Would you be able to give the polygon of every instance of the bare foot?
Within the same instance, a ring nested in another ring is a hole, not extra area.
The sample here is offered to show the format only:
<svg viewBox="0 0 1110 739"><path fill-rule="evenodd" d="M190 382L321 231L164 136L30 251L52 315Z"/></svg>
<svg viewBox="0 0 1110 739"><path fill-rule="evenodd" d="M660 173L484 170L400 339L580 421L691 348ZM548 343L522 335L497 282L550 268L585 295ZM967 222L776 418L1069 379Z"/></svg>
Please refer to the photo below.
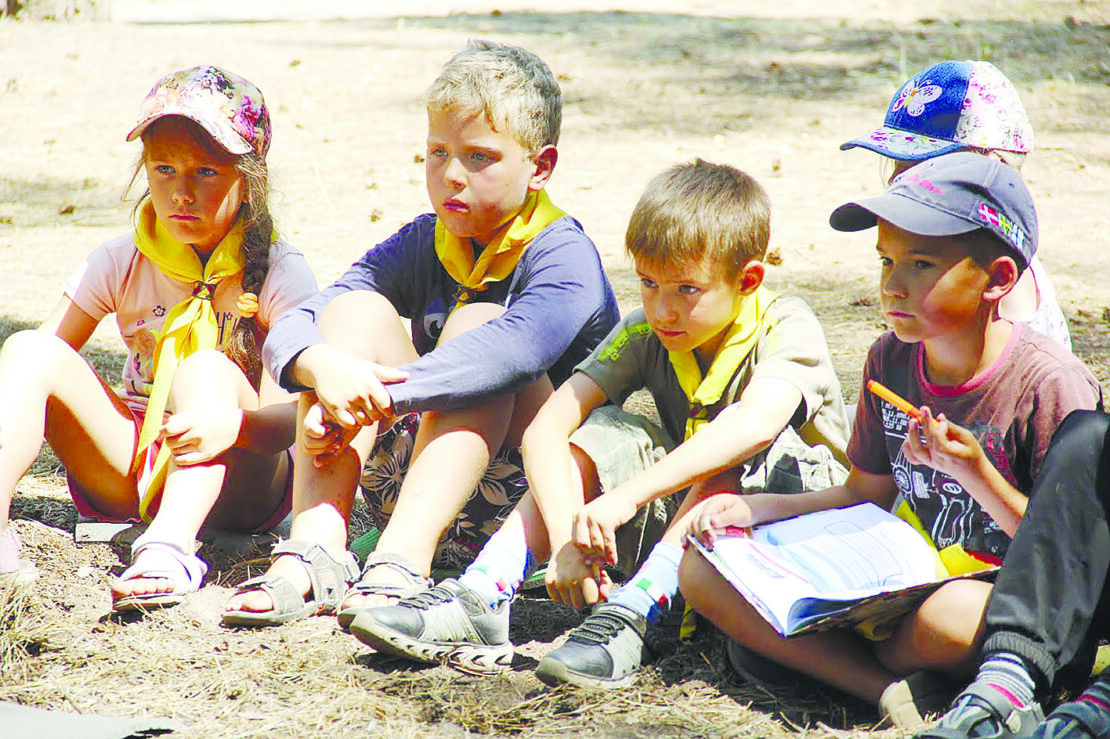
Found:
<svg viewBox="0 0 1110 739"><path fill-rule="evenodd" d="M307 571L300 559L294 556L280 556L271 565L266 574L268 576L285 578L303 596L307 596L311 588L311 582ZM243 612L264 613L274 609L274 604L269 595L261 589L253 589L232 596L225 605L225 612Z"/></svg>

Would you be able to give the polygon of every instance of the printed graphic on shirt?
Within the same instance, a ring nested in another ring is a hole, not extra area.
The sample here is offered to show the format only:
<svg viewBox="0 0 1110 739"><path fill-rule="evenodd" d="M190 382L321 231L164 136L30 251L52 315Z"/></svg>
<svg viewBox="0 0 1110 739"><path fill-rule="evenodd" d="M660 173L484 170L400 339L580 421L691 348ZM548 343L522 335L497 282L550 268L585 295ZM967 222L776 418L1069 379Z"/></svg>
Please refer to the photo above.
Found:
<svg viewBox="0 0 1110 739"><path fill-rule="evenodd" d="M636 338L652 333L649 323L645 322L627 326L599 351L598 358L602 360L612 362L617 360L631 341Z"/></svg>
<svg viewBox="0 0 1110 739"><path fill-rule="evenodd" d="M882 425L891 454L893 479L903 497L922 522L938 550L958 542L968 551L987 552L999 556L1004 555L1010 539L997 524L956 480L944 473L927 466L910 464L902 451L907 435L909 417L884 401L880 403ZM990 460L1008 482L1015 482L1006 452L1003 430L983 424L973 424L969 429L976 437Z"/></svg>
<svg viewBox="0 0 1110 739"><path fill-rule="evenodd" d="M430 345L433 346L437 343L443 329L448 314L448 310L444 300L440 297L436 297L429 303L427 307L421 323L421 329L424 336L430 340Z"/></svg>
<svg viewBox="0 0 1110 739"><path fill-rule="evenodd" d="M155 350L160 337L166 311L162 306L155 306L151 312L155 318L141 328L135 333L133 354L130 360L137 379L125 377L123 381L129 394L149 397L153 386L153 362ZM222 347L238 325L239 317L234 311L216 312L217 334L217 346Z"/></svg>

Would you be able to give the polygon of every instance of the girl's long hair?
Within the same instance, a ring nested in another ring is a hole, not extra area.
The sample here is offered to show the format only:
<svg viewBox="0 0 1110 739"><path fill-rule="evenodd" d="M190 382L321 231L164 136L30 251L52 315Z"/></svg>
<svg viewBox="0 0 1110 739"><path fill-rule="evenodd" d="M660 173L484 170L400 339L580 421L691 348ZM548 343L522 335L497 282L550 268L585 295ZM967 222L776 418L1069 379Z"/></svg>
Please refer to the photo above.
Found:
<svg viewBox="0 0 1110 739"><path fill-rule="evenodd" d="M245 264L241 280L242 291L259 297L270 267L270 250L274 228L273 220L269 210L269 193L268 170L265 158L253 152L235 156L235 167L241 178L247 194L239 210L238 221L243 231L242 249L245 257ZM262 375L261 348L265 336L255 316L247 317L240 315L236 328L226 339L221 351L239 367L255 390L259 391ZM195 139L214 155L229 156L200 125L184 118L193 130ZM144 147L124 195L128 193L143 174L146 154ZM147 188L133 207L135 217L150 194ZM142 133L144 144L149 133L158 125L156 121Z"/></svg>

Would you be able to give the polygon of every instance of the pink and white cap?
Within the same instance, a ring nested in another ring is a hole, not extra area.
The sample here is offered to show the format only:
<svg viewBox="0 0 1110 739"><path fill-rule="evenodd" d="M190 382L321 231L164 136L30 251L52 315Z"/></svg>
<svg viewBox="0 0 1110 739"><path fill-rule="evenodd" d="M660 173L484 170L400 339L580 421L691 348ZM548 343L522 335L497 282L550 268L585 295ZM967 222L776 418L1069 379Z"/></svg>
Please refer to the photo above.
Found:
<svg viewBox="0 0 1110 739"><path fill-rule="evenodd" d="M253 152L264 157L270 144L271 126L269 114L261 93L256 86L244 78L216 67L206 65L179 71L166 76L157 82L142 104L138 123L127 136L128 142L136 139L154 121L166 116L177 115L191 119L201 126L228 152L237 156Z"/></svg>

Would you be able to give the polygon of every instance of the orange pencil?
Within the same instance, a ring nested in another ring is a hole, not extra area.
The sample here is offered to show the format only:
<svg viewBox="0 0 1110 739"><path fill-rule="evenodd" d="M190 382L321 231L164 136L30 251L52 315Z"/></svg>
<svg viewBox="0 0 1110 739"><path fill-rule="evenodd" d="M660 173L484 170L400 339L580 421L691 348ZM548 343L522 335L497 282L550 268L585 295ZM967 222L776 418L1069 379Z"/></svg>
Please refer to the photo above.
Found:
<svg viewBox="0 0 1110 739"><path fill-rule="evenodd" d="M872 379L867 382L868 390L885 400L900 410L908 415L919 423L923 422L923 417L921 413L917 408L901 397L878 382Z"/></svg>

